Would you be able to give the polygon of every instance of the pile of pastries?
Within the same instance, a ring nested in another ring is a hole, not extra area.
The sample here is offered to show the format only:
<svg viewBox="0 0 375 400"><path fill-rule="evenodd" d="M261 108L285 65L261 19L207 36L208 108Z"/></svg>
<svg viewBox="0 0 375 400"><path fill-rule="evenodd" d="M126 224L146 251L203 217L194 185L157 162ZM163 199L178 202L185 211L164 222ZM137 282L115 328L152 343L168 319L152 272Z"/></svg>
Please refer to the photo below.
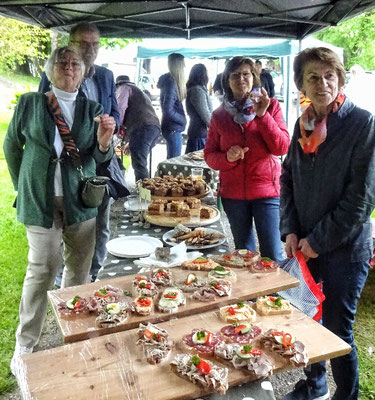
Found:
<svg viewBox="0 0 375 400"><path fill-rule="evenodd" d="M174 176L170 175L164 175L163 177L145 178L142 183L143 187L151 191L151 195L155 196L172 197L192 196L204 194L207 190L206 183L201 180L197 180L190 176L185 178L183 175Z"/></svg>
<svg viewBox="0 0 375 400"><path fill-rule="evenodd" d="M200 219L210 219L214 217L216 213L215 209L211 207L206 206L202 205L200 199L194 198L195 197L183 200L175 200L159 199L153 200L151 204L148 207L148 214L162 216L162 215L178 217L190 217L194 214L199 213Z"/></svg>

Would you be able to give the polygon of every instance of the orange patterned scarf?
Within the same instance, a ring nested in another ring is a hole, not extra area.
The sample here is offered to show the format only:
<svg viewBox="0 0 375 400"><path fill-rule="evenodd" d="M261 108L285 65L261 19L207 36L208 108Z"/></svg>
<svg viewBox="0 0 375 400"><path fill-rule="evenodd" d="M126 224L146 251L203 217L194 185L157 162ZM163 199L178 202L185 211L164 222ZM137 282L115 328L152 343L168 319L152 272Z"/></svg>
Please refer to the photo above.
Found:
<svg viewBox="0 0 375 400"><path fill-rule="evenodd" d="M300 131L302 137L298 140L304 153L316 153L320 144L324 142L326 138L327 132L326 121L327 123L327 114L322 121L317 121L317 116L312 103L303 112L300 118ZM342 94L340 92L332 104L332 108L330 112L333 113L338 111L345 100L345 96Z"/></svg>

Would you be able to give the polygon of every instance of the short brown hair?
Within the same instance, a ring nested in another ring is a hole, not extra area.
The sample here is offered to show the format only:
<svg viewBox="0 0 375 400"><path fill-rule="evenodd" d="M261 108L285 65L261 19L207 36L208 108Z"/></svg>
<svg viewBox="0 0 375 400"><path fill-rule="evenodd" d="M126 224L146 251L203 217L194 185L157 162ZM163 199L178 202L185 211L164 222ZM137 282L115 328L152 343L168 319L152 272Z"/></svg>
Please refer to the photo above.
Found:
<svg viewBox="0 0 375 400"><path fill-rule="evenodd" d="M334 68L337 74L340 88L344 86L346 77L346 73L343 65L336 53L329 49L324 47L318 47L316 48L308 48L299 53L295 59L293 67L294 69L294 81L297 87L301 92L303 85L303 79L304 69L307 63L314 61L319 61L323 63L327 64Z"/></svg>
<svg viewBox="0 0 375 400"><path fill-rule="evenodd" d="M84 23L80 23L72 27L70 31L70 38L74 38L77 34L84 32L92 32L98 34L98 36L100 36L100 32L98 28L95 24L87 22L82 22Z"/></svg>
<svg viewBox="0 0 375 400"><path fill-rule="evenodd" d="M233 94L231 89L229 83L230 74L244 64L250 65L250 70L252 74L253 78L253 87L261 87L260 78L255 68L254 62L249 58L241 56L236 56L231 59L226 65L222 77L222 85L225 96L229 101L233 101Z"/></svg>

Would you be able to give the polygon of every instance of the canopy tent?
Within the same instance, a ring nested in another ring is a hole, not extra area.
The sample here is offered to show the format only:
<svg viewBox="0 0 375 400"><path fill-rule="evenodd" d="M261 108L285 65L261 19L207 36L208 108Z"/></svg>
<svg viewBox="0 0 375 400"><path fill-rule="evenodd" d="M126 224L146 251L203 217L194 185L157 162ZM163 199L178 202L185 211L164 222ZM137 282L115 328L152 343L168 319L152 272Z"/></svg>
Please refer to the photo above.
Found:
<svg viewBox="0 0 375 400"><path fill-rule="evenodd" d="M301 41L295 40L265 39L222 39L219 41L216 39L194 39L189 41L183 40L170 40L166 41L148 40L148 47L142 46L138 46L137 57L142 59L151 58L162 58L166 57L171 53L179 53L188 58L228 58L239 55L257 58L268 58L288 56L297 54L302 48L324 46L330 48L338 54L341 59L343 58L343 49L329 44L313 38L306 38Z"/></svg>
<svg viewBox="0 0 375 400"><path fill-rule="evenodd" d="M142 38L184 38L188 39L214 37L301 39L375 7L375 0L234 0L130 0L126 1L116 0L103 1L99 0L47 0L43 1L33 0L0 0L0 15L21 20L47 28L68 32L72 25L84 21L96 23L105 37Z"/></svg>

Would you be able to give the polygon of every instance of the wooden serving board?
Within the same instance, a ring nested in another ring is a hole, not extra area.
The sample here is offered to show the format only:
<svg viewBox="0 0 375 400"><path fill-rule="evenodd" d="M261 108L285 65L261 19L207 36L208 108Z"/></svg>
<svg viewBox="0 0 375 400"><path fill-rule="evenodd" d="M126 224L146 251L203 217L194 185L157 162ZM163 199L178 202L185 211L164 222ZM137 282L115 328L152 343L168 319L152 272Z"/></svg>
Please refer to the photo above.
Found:
<svg viewBox="0 0 375 400"><path fill-rule="evenodd" d="M193 328L204 328L217 333L224 324L220 319L217 310L161 323L157 325L167 330L176 347L167 361L161 364L151 365L146 362L141 346L136 345L136 330L117 333L23 356L25 367L25 376L20 389L31 398L37 400L68 400L72 399L89 400L95 399L128 400L175 400L194 399L208 394L192 383L176 375L170 370L170 362L176 353L185 353L186 351L181 341L183 335L190 333ZM264 331L270 328L286 331L294 335L305 344L310 363L341 356L350 352L351 347L332 333L305 315L295 310L292 315L257 317L256 324ZM229 386L233 387L251 380L244 370L239 370L229 367ZM274 366L274 374L294 368L280 357L271 355L265 351L269 355ZM214 360L217 365L228 366L218 361Z"/></svg>
<svg viewBox="0 0 375 400"><path fill-rule="evenodd" d="M217 208L212 206L204 205L204 207L212 209L214 213L213 217L208 219L202 218L197 223L190 217L176 217L174 213L166 213L162 215L152 215L148 214L148 210L144 212L144 216L145 220L155 225L166 227L174 227L179 224L182 224L186 226L206 226L212 224L220 219L220 212Z"/></svg>
<svg viewBox="0 0 375 400"><path fill-rule="evenodd" d="M64 342L69 343L107 334L131 329L138 327L139 323L147 321L154 322L164 321L216 309L220 306L254 298L263 295L282 290L299 285L299 281L281 269L278 273L252 273L247 270L240 270L235 270L237 277L237 281L232 283L232 296L216 297L215 301L207 302L201 302L190 298L191 293L186 293L186 304L179 307L178 312L171 314L159 312L154 307L154 311L148 316L141 316L130 313L128 318L125 323L112 328L95 328L96 315L91 315L68 320L60 318L57 308L59 303L75 297L77 294L81 297L88 298L97 290L101 287L108 284L122 289L131 290L131 285L133 280L136 275L129 275L93 283L56 290L48 292L48 296L64 340ZM179 267L172 267L172 275L174 280L185 279L187 274L192 271L183 270ZM197 276L207 277L207 272L196 272ZM146 272L141 275L148 275ZM133 299L128 297L129 301Z"/></svg>

